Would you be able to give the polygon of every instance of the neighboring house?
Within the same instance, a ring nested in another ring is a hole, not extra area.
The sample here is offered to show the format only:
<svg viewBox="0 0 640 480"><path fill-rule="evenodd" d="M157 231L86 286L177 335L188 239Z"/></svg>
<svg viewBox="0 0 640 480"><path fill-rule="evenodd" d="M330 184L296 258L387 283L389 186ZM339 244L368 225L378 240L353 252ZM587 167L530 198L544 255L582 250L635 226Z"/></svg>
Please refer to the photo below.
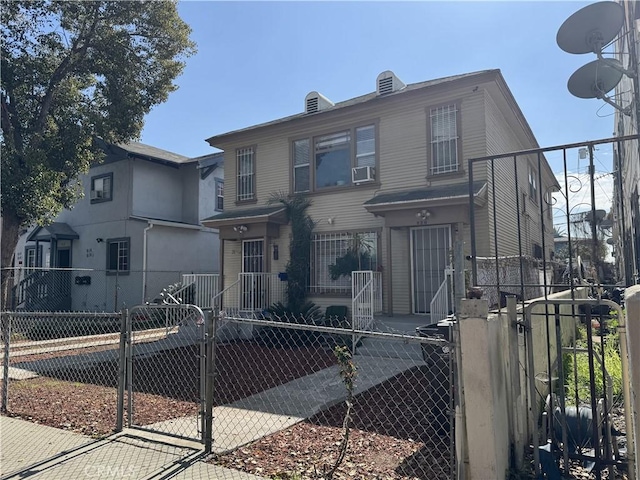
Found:
<svg viewBox="0 0 640 480"><path fill-rule="evenodd" d="M640 141L619 143L615 147L615 156L614 170L617 172L615 186L616 191L614 207L614 246L616 254L616 266L625 285L640 283ZM623 75L615 90L616 102L623 107L628 107L632 110L626 113L616 109L614 131L616 136L620 137L639 134L640 110L640 81L638 73L640 69L640 36L638 32L640 13L640 5L635 1L620 1L625 13L624 24L615 44L616 57L626 69L636 73L631 76Z"/></svg>
<svg viewBox="0 0 640 480"><path fill-rule="evenodd" d="M24 270L16 289L15 301L18 308L57 310L111 311L154 300L164 287L180 282L184 273L213 273L219 270L219 246L218 231L201 225L201 218L213 216L222 206L222 190L216 191L215 186L223 183L223 159L220 153L192 159L140 143L114 145L102 143L105 154L104 161L91 167L89 173L79 178L85 196L70 209L61 212L50 226L32 228L22 236L16 251L16 265ZM69 271L49 271L55 267L73 269Z"/></svg>
<svg viewBox="0 0 640 480"><path fill-rule="evenodd" d="M364 270L382 271L383 311L395 314L429 313L430 303L445 278L445 269L452 265L451 252L454 240L461 239L469 247L469 183L466 159L539 147L499 70L489 70L406 85L388 70L376 79L376 92L335 104L315 91L306 96L304 113L212 137L207 142L225 152L225 171L228 181L225 213L202 222L220 230L222 267L225 287L234 283L241 272L283 272L287 263L291 231L281 207L268 202L271 195L279 192L306 195L313 201L308 213L316 223L311 256L310 299L321 306L338 304L351 305L351 283L349 277L332 280L328 268L356 241L363 243L370 254ZM475 166L473 185L479 256L493 255L493 232L488 225L498 224L499 255L517 255L517 219L502 210L511 207L497 200L494 215L488 170ZM541 245L547 245L546 259L553 248L551 210L544 207L546 225L544 243L540 237L539 188L545 196L558 185L544 157L538 173L536 158L527 158L519 168L519 187L523 199L522 214L530 225L522 254L542 258ZM516 192L514 169L500 169L495 180L499 189Z"/></svg>

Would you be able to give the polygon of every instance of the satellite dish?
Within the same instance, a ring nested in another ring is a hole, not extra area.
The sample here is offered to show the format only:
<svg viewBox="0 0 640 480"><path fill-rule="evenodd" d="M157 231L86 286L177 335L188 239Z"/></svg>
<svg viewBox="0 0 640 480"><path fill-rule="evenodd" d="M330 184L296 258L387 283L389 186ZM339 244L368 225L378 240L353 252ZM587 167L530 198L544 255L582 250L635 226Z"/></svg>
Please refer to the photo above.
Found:
<svg viewBox="0 0 640 480"><path fill-rule="evenodd" d="M613 89L621 81L624 70L621 63L614 59L598 59L587 64L577 70L570 78L568 82L568 88L571 94L577 97L586 99L591 98L605 98L607 93Z"/></svg>
<svg viewBox="0 0 640 480"><path fill-rule="evenodd" d="M621 5L613 1L604 1L589 5L579 10L572 15L563 23L558 31L556 39L558 46L563 50L571 54L598 53L617 36L624 23L624 11Z"/></svg>
<svg viewBox="0 0 640 480"><path fill-rule="evenodd" d="M585 221L591 222L594 217L594 213L595 213L596 223L600 223L605 217L606 215L606 211L601 209L598 209L594 212L590 210L584 213L584 217L583 217Z"/></svg>

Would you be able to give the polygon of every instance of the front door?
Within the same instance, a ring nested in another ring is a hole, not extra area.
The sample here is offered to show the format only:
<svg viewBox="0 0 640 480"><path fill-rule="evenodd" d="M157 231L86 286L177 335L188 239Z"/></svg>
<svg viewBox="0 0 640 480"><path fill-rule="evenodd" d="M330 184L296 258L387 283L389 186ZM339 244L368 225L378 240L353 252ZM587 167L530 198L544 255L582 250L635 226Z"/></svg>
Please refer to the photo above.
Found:
<svg viewBox="0 0 640 480"><path fill-rule="evenodd" d="M242 310L249 311L254 311L263 307L262 303L264 290L263 286L264 282L262 275L264 271L264 240L243 240L243 256L241 280L241 297L242 301L241 306Z"/></svg>
<svg viewBox="0 0 640 480"><path fill-rule="evenodd" d="M442 283L445 279L445 270L450 264L449 255L451 243L450 226L423 227L418 227L411 230L412 291L412 305L414 314L425 314L430 312L430 302Z"/></svg>
<svg viewBox="0 0 640 480"><path fill-rule="evenodd" d="M71 291L72 273L69 269L72 261L71 256L72 240L66 239L55 241L55 250L52 254L52 261L55 262L55 268L49 274L52 282L50 293L56 300L59 309L64 310L71 310Z"/></svg>

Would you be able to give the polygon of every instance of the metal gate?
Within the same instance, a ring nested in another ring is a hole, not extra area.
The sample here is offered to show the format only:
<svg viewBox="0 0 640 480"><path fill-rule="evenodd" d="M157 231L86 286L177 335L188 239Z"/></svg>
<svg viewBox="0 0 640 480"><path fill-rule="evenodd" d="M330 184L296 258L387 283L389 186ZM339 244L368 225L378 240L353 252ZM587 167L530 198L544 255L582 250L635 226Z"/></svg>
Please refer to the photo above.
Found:
<svg viewBox="0 0 640 480"><path fill-rule="evenodd" d="M610 479L623 467L633 471L633 426L630 419L630 401L624 320L618 286L631 286L629 253L632 246L625 236L628 201L622 194L621 151L639 148L636 135L485 156L468 160L471 280L474 294L481 294L491 309L505 308L508 298L517 299L522 317L517 325L525 330L526 378L528 385L529 421L528 436L534 447L536 475L542 470L549 478L572 475L574 466L584 462L599 480L606 469ZM472 185L483 181L486 193L479 208ZM628 462L625 456L625 443L629 451ZM620 441L622 431L627 437Z"/></svg>
<svg viewBox="0 0 640 480"><path fill-rule="evenodd" d="M206 359L205 326L205 316L197 305L143 305L132 308L128 313L126 320L125 370L126 386L121 386L119 405L119 421L121 423L126 409L126 426L155 433L204 442L205 374ZM174 407L171 418L158 417L154 411L154 402L170 400Z"/></svg>
<svg viewBox="0 0 640 480"><path fill-rule="evenodd" d="M524 308L524 323L526 327L527 363L531 414L534 424L532 439L536 475L543 473L549 478L560 478L561 468L568 476L576 463L582 464L600 480L605 470L608 478L616 478L616 472L633 471L633 463L625 450L632 450L633 441L631 417L631 399L627 359L625 318L621 306L609 300L585 299L534 300ZM565 338L574 334L576 338L568 344ZM541 419L540 429L537 423L536 419Z"/></svg>
<svg viewBox="0 0 640 480"><path fill-rule="evenodd" d="M418 227L411 229L411 252L413 305L412 310L414 314L422 314L429 313L432 299L436 296L441 285L445 279L445 269L450 265L449 254L451 246L451 235L450 226Z"/></svg>

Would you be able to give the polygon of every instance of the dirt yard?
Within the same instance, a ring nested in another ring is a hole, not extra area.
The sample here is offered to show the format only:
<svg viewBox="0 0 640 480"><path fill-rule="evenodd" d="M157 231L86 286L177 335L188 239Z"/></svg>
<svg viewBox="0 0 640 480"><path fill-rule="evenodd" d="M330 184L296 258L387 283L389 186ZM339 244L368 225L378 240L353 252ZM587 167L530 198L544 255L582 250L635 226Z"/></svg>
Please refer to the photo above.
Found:
<svg viewBox="0 0 640 480"><path fill-rule="evenodd" d="M450 471L449 440L431 428L428 414L426 374L415 367L355 397L347 456L334 479L422 479L447 478ZM105 436L113 432L116 418L117 362L109 361L78 368L62 368L44 371L37 378L10 382L9 415L95 437ZM341 437L345 405L339 404L306 421L212 461L233 468L266 476L280 475L282 479L295 474L305 478L315 478L333 464ZM270 348L246 342L218 346L216 358L217 371L214 405L227 404L330 366L336 363L332 352L315 348ZM164 351L153 357L134 359L134 380L136 423L149 424L167 419L196 414L198 410L199 364L197 347L190 347ZM45 356L12 358L12 364L24 367L25 362L50 358Z"/></svg>

